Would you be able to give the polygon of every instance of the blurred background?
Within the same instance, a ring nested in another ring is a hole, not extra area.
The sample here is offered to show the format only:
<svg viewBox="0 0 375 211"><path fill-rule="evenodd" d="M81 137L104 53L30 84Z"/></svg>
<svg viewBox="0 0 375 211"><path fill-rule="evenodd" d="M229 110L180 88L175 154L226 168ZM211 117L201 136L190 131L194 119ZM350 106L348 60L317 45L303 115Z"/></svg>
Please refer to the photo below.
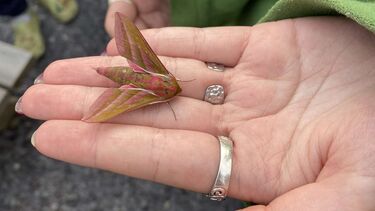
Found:
<svg viewBox="0 0 375 211"><path fill-rule="evenodd" d="M147 210L234 210L241 207L241 202L230 199L220 203L211 201L200 194L185 191L124 176L102 171L77 166L50 159L38 153L31 145L30 138L32 134L41 123L5 110L7 115L12 114L8 122L0 113L1 122L7 121L6 127L0 130L0 211L17 210L36 210L40 211L47 210ZM33 83L34 79L41 73L48 64L56 60L67 58L98 55L102 53L109 39L104 29L103 23L107 6L107 0L78 0L79 14L70 24L62 24L51 17L48 12L33 1L29 1L31 8L36 11L41 21L41 28L46 47L44 56L26 69L20 77L16 86L8 94L16 100L17 94L23 93ZM0 42L13 43L13 33L8 20L0 20Z"/></svg>

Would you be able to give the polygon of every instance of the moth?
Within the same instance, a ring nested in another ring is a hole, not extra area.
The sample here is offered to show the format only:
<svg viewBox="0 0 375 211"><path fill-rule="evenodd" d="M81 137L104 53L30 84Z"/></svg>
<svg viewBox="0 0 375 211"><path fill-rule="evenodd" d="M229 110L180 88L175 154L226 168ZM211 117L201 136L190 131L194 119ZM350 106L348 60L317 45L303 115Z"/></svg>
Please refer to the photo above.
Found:
<svg viewBox="0 0 375 211"><path fill-rule="evenodd" d="M119 87L113 88L109 88L101 94L91 106L88 113L82 119L88 122L102 122L112 118L122 113L134 110L153 104L167 102L182 91L176 79L163 65L144 38L136 26L128 19L120 13L115 13L115 38L116 44L119 54L127 59L129 66L102 67L95 70L100 74L108 78L117 83Z"/></svg>

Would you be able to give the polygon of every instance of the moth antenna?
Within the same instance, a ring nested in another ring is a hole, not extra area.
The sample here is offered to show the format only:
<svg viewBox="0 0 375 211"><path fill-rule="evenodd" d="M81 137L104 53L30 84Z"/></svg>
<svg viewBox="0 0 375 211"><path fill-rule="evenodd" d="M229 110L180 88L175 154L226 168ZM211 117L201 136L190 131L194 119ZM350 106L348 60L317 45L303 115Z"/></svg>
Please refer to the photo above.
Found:
<svg viewBox="0 0 375 211"><path fill-rule="evenodd" d="M173 113L175 119L177 122L177 119L175 111L174 112L173 108L169 102L167 102L167 103L171 109Z"/></svg>
<svg viewBox="0 0 375 211"><path fill-rule="evenodd" d="M195 79L187 80L183 80L176 78L177 81L184 82L191 82L197 80Z"/></svg>

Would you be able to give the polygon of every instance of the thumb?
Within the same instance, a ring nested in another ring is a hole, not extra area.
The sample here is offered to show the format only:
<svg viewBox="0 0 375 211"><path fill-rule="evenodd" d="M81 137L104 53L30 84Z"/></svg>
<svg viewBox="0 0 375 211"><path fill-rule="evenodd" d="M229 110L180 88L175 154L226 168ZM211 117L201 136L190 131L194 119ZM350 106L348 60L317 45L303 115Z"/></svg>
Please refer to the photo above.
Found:
<svg viewBox="0 0 375 211"><path fill-rule="evenodd" d="M115 15L116 12L119 12L123 14L132 21L134 21L137 15L137 9L135 4L130 0L109 0L108 3L108 8L105 21L105 28L108 34L112 37L114 36Z"/></svg>

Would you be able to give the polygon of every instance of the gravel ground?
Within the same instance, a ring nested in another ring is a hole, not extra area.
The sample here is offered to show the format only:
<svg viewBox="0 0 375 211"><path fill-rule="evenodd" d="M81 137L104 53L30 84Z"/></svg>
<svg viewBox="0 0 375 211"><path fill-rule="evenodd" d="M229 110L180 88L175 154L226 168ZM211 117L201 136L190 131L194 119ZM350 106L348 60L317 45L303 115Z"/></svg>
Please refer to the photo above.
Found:
<svg viewBox="0 0 375 211"><path fill-rule="evenodd" d="M16 115L13 120L11 128L0 132L0 211L11 210L23 211L36 210L40 211L49 210L131 210L231 210L241 208L241 202L230 199L220 203L210 201L201 195L161 185L107 172L71 165L42 156L32 147L29 141L32 133L38 126L40 122ZM103 27L104 16L107 4L105 0L79 0L81 12L75 21L67 25L61 25L48 15L44 9L37 6L30 1L39 14L42 22L42 29L46 42L46 54L33 69L28 72L19 89L21 92L31 85L35 77L51 62L59 59L83 56L97 55L102 52L108 39ZM8 24L1 23L0 28L0 40L11 42L11 31Z"/></svg>

